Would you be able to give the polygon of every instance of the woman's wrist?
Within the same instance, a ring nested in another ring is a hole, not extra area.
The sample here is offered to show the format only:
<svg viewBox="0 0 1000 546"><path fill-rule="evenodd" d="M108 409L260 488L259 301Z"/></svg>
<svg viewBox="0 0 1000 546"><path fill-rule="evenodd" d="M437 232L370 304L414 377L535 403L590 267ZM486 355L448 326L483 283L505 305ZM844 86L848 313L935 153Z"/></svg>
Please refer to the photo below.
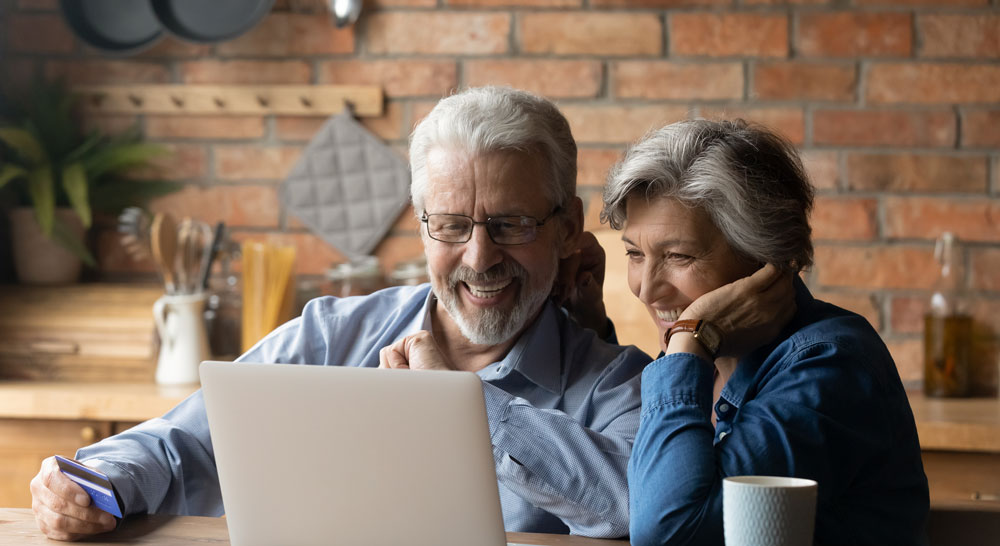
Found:
<svg viewBox="0 0 1000 546"><path fill-rule="evenodd" d="M680 332L672 333L665 351L665 355L680 353L687 353L694 354L710 363L714 360L702 343L695 339L693 332Z"/></svg>

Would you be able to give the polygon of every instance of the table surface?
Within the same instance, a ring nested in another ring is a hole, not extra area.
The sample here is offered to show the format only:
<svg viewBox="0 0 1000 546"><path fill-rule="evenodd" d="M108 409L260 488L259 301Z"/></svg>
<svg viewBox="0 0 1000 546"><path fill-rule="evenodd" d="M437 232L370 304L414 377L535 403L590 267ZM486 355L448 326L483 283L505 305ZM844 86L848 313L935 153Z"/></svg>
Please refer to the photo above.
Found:
<svg viewBox="0 0 1000 546"><path fill-rule="evenodd" d="M219 545L230 544L225 519L221 518L183 516L134 516L125 520L116 531L85 541L86 544L137 544L180 545L203 544ZM39 531L30 509L0 508L0 544L16 543L26 545L44 545L51 546L56 543L49 540ZM555 546L628 546L628 541L595 539L572 536L526 533L507 533L507 540L512 543Z"/></svg>

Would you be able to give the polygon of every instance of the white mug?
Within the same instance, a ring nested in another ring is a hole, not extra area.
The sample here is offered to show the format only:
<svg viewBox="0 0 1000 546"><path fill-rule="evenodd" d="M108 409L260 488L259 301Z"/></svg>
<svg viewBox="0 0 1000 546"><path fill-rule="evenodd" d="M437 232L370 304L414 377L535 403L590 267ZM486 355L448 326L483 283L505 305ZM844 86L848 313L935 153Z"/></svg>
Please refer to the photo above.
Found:
<svg viewBox="0 0 1000 546"><path fill-rule="evenodd" d="M164 385L191 384L199 382L199 366L202 361L210 358L210 353L204 319L204 311L206 299L205 294L190 294L188 295L164 295L155 302L153 308L154 319L161 341L155 377L156 383Z"/></svg>
<svg viewBox="0 0 1000 546"><path fill-rule="evenodd" d="M723 520L725 544L729 546L809 546L813 545L817 491L817 482L808 479L767 476L738 476L725 478L723 484Z"/></svg>

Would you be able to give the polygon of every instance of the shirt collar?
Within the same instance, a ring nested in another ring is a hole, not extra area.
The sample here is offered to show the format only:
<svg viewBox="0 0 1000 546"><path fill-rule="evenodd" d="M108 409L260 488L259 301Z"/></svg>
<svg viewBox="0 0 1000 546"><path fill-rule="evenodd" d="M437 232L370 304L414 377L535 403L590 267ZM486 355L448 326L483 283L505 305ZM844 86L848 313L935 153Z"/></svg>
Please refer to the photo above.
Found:
<svg viewBox="0 0 1000 546"><path fill-rule="evenodd" d="M800 277L796 276L793 281L795 290L796 313L773 341L756 349L741 359L735 371L726 384L720 394L730 404L738 408L742 406L747 393L754 383L761 365L780 343L789 338L801 325L801 314L810 307L814 298Z"/></svg>
<svg viewBox="0 0 1000 546"><path fill-rule="evenodd" d="M497 376L492 376L498 379L504 377L515 370L530 381L555 394L560 394L562 386L561 374L562 360L558 315L559 311L553 303L546 301L539 315L534 321L520 336L515 344L503 359L486 367L483 371L498 369L504 370ZM430 290L423 306L422 330L432 331L431 310L437 299L432 289Z"/></svg>

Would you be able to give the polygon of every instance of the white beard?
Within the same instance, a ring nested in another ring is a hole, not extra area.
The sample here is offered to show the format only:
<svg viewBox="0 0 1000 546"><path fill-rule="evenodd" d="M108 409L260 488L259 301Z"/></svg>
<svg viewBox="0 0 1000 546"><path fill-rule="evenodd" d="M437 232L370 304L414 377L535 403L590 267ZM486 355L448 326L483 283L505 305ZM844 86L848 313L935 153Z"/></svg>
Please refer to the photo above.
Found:
<svg viewBox="0 0 1000 546"><path fill-rule="evenodd" d="M461 332L470 342L480 345L498 345L508 341L524 329L527 323L535 317L550 294L558 269L558 257L553 254L551 273L539 289L532 292L527 287L530 280L525 270L518 264L509 262L502 262L481 275L466 266L461 266L450 274L446 286L440 287L432 274L432 288L451 318L455 321ZM508 310L492 307L479 310L466 316L460 306L459 283L466 282L486 284L505 278L517 279L520 283L518 296L512 309Z"/></svg>

